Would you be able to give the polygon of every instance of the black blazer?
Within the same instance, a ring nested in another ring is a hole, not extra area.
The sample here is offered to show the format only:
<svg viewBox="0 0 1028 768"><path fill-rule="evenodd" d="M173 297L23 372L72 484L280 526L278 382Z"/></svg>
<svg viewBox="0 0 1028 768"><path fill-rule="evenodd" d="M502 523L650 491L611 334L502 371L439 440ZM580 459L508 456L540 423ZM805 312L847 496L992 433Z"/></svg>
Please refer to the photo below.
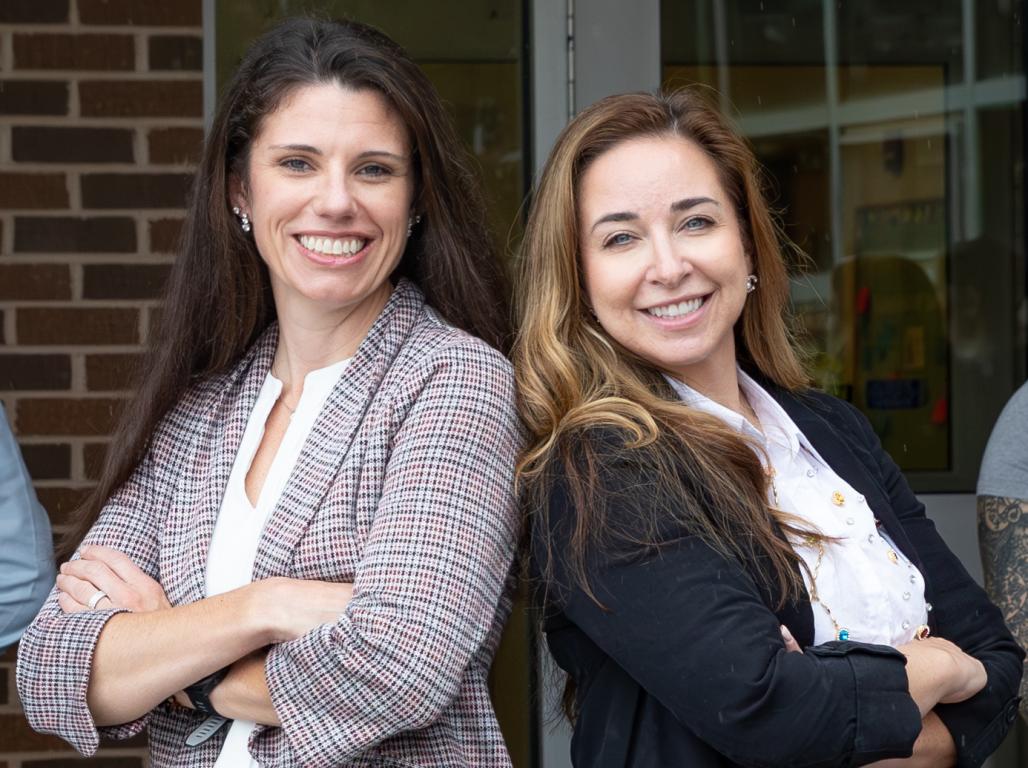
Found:
<svg viewBox="0 0 1028 768"><path fill-rule="evenodd" d="M572 585L562 558L556 556L544 606L544 627L554 660L575 680L578 711L571 748L573 763L580 768L683 766L852 766L909 754L921 727L919 712L907 691L904 656L890 647L840 641L813 647L813 614L807 597L773 613L776 596L759 588L749 567L723 557L693 535L668 540L657 552L591 554L588 564L591 586L606 610ZM969 701L935 708L954 738L960 766L978 766L999 744L1017 715L1017 693L1024 655L1006 628L1001 615L946 546L864 416L850 404L813 391L797 396L764 383L827 463L863 496L896 544L924 575L932 633L950 640L984 663L989 684ZM596 432L612 524L632 525L631 514L617 518L653 488L648 468L633 462L632 452L616 449L610 433ZM549 500L551 533L558 546L576 512L562 478L556 477ZM533 533L533 568L538 575L545 556L544 538L537 529ZM787 625L805 652L785 652L778 625Z"/></svg>

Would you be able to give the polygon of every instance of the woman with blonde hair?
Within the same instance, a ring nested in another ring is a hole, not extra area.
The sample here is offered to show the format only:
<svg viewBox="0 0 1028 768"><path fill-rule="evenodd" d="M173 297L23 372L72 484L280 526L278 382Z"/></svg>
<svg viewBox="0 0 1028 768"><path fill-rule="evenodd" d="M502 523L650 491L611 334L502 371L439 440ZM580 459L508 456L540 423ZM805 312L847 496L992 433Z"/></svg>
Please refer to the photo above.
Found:
<svg viewBox="0 0 1028 768"><path fill-rule="evenodd" d="M608 97L580 113L559 136L536 192L523 246L515 359L521 412L531 437L519 467L522 494L531 516L533 571L539 578L548 646L570 680L565 703L575 723L572 758L577 766L889 765L978 765L1000 744L1015 711L1021 654L996 610L945 545L864 417L850 405L811 389L790 337L787 320L788 282L781 237L762 194L759 167L746 143L700 92L684 90L661 96L637 94Z"/></svg>

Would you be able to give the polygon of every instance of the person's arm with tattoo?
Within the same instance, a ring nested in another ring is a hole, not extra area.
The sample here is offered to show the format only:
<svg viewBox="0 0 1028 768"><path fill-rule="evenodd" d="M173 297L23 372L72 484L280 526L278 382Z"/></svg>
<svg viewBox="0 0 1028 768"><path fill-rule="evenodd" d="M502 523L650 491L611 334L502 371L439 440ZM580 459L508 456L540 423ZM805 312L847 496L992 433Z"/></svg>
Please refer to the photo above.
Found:
<svg viewBox="0 0 1028 768"><path fill-rule="evenodd" d="M977 496L979 541L984 571L986 591L1003 613L1007 625L1021 646L1028 646L1028 499L982 495ZM1028 722L1028 673L1022 679L1020 691L1021 698L1020 713Z"/></svg>

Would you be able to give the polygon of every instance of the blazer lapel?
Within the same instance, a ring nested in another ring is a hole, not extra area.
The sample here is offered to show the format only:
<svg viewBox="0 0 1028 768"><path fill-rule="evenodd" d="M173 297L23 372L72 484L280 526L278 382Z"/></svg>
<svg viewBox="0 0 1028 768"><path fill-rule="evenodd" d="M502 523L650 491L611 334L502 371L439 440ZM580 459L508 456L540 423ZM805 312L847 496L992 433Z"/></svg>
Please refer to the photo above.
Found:
<svg viewBox="0 0 1028 768"><path fill-rule="evenodd" d="M277 324L272 324L239 363L225 383L220 401L210 411L211 426L203 444L197 451L197 461L193 468L194 472L202 473L204 484L200 497L200 504L191 517L194 525L188 564L191 572L195 599L206 597L206 579L207 559L214 530L231 473L247 423L271 366L277 345Z"/></svg>
<svg viewBox="0 0 1028 768"><path fill-rule="evenodd" d="M895 514L888 496L876 481L870 470L857 456L851 448L853 442L828 420L832 414L811 398L793 394L765 382L760 382L780 404L830 467L866 499L868 506L906 557L920 567L920 560Z"/></svg>
<svg viewBox="0 0 1028 768"><path fill-rule="evenodd" d="M253 580L290 574L297 546L309 523L319 508L349 449L378 388L422 311L423 297L418 289L406 280L401 280L336 385L316 421L277 504L270 514L261 536L253 573Z"/></svg>

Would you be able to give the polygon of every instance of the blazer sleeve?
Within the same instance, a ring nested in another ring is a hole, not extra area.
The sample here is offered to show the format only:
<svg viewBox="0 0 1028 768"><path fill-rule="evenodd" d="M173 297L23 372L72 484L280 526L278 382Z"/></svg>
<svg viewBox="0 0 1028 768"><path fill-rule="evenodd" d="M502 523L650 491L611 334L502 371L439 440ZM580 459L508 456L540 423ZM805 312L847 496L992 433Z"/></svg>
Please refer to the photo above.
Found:
<svg viewBox="0 0 1028 768"><path fill-rule="evenodd" d="M936 632L982 662L988 675L986 687L974 697L961 703L938 705L935 710L950 732L957 747L959 768L979 766L995 751L1016 719L1018 702L1017 694L1023 669L1024 654L1005 625L1002 614L943 541L898 467L882 446L866 417L850 404L844 403L846 415L877 465L883 489L921 561L931 597Z"/></svg>
<svg viewBox="0 0 1028 768"><path fill-rule="evenodd" d="M761 598L761 591L739 562L721 555L697 536L686 533L642 554L630 557L614 548L600 555L595 549L588 559L589 583L603 608L572 582L562 557L554 561L550 588L564 614L689 730L731 760L742 766L855 766L886 758L909 756L922 724L918 709L908 694L904 656L892 648L851 642L831 643L792 653L785 651L778 619ZM600 473L608 499L608 526L626 532L638 529L639 505L657 504L651 472L626 458L622 450L620 456L604 453ZM564 549L576 512L562 477L558 477L550 497L550 534L555 552ZM546 554L540 536L532 537L536 562Z"/></svg>
<svg viewBox="0 0 1028 768"><path fill-rule="evenodd" d="M57 591L54 587L39 613L26 631L19 646L17 662L17 686L25 714L34 730L61 736L81 753L88 756L97 750L100 735L117 739L131 738L141 732L149 721L149 715L119 726L97 727L87 706L87 697L93 654L99 636L107 622L123 609L99 609L70 614L64 613L57 602ZM111 547L125 552L144 572L158 580L158 549L159 513L169 496L161 477L169 477L174 473L167 467L157 468L152 449L123 486L112 495L82 543Z"/></svg>
<svg viewBox="0 0 1028 768"><path fill-rule="evenodd" d="M266 661L266 676L281 728L261 730L253 742L255 756L265 765L345 763L388 736L430 725L454 700L467 670L507 605L501 600L514 557L518 527L512 475L522 436L515 409L513 378L509 363L482 343L468 341L434 352L428 373L413 371L407 386L421 386L395 433L385 471L383 489L355 579L353 598L337 624L321 626L297 640L273 646Z"/></svg>

